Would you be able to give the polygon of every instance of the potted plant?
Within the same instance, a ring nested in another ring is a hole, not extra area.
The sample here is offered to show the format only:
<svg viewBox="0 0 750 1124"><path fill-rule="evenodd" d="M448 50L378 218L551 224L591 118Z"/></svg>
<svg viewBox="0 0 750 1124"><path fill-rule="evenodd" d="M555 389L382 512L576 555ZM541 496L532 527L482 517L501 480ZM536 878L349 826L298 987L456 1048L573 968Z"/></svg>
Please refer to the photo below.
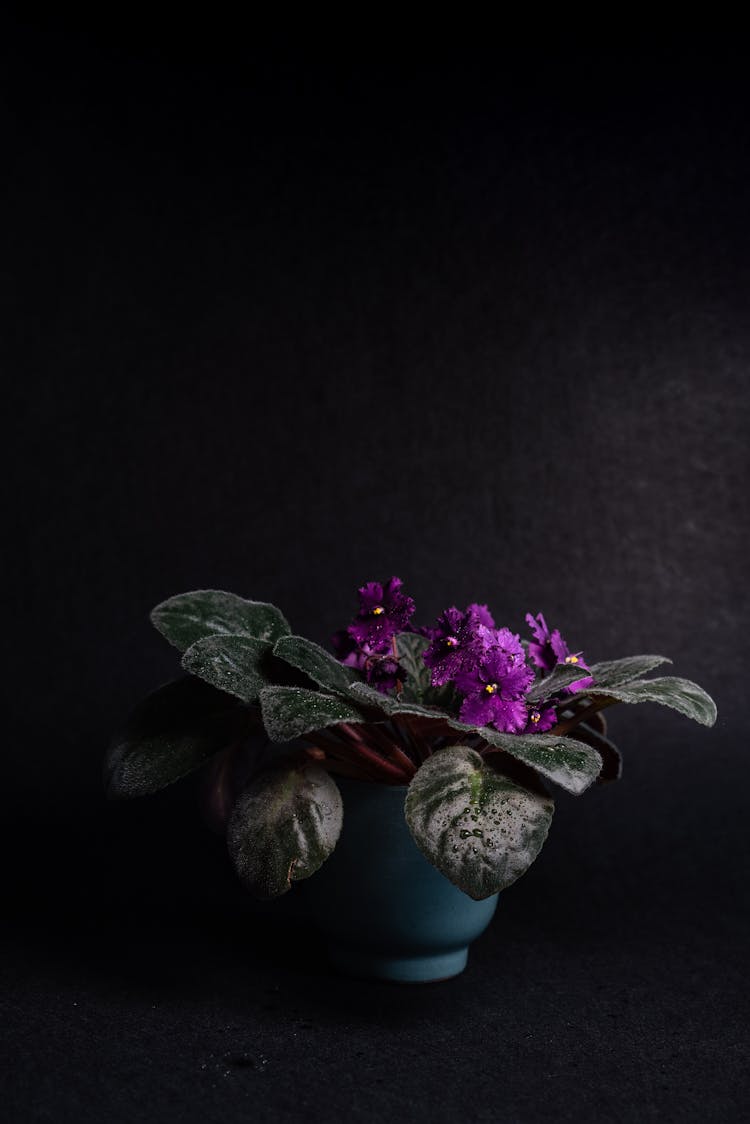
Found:
<svg viewBox="0 0 750 1124"><path fill-rule="evenodd" d="M242 883L256 896L270 900L304 884L305 909L327 935L333 961L347 971L406 981L455 976L465 965L468 944L490 921L499 895L528 869L544 845L553 813L552 785L576 794L620 777L620 755L608 736L602 711L615 703L658 702L708 727L716 720L716 705L697 684L673 676L646 678L666 657L646 655L590 664L538 615L527 614L528 639L496 625L486 605L448 608L431 627L414 625L415 604L396 577L360 587L358 612L349 626L332 636L333 653L294 633L277 607L213 589L185 593L164 601L151 612L153 624L181 653L186 676L162 687L137 706L107 752L104 777L110 797L152 794L200 767L207 767L206 809L214 824L226 832L229 853Z"/></svg>

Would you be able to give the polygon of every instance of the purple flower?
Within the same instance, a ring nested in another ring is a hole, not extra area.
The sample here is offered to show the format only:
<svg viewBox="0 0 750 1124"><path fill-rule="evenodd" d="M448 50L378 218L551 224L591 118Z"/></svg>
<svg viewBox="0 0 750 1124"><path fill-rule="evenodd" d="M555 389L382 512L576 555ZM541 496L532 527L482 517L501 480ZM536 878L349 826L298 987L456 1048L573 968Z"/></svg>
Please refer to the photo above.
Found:
<svg viewBox="0 0 750 1124"><path fill-rule="evenodd" d="M340 629L331 636L331 644L338 659L341 663L359 670L364 670L367 657L370 653L366 648L360 648L346 629Z"/></svg>
<svg viewBox="0 0 750 1124"><path fill-rule="evenodd" d="M557 722L557 714L555 708L547 704L532 705L528 706L528 721L524 733L540 733L545 732L552 728Z"/></svg>
<svg viewBox="0 0 750 1124"><path fill-rule="evenodd" d="M536 665L546 671L550 671L557 665L558 660L552 646L552 638L544 617L540 612L536 618L528 612L525 619L531 630L534 637L533 641L529 642L529 654ZM557 632L557 637L561 638Z"/></svg>
<svg viewBox="0 0 750 1124"><path fill-rule="evenodd" d="M481 604L472 603L467 607L466 614L473 614L481 625L487 628L492 629L496 628L494 620L486 604Z"/></svg>
<svg viewBox="0 0 750 1124"><path fill-rule="evenodd" d="M469 662L474 662L481 657L485 646L481 633L482 626L471 605L464 613L454 607L445 610L438 620L436 628L432 630L432 642L423 655L424 664L432 670L432 685L437 686L443 685L455 678Z"/></svg>
<svg viewBox="0 0 750 1124"><path fill-rule="evenodd" d="M415 605L412 599L401 592L402 582L399 578L393 577L384 584L377 582L369 582L359 589L360 610L353 623L349 626L348 631L360 646L367 646L374 652L382 652L387 650L392 638L397 632L405 630L411 617L415 611Z"/></svg>
<svg viewBox="0 0 750 1124"><path fill-rule="evenodd" d="M496 629L481 627L480 632L487 647L496 648L504 654L510 667L517 667L525 671L529 670L524 662L526 658L523 646L518 635L513 633L507 628Z"/></svg>
<svg viewBox="0 0 750 1124"><path fill-rule="evenodd" d="M526 729L528 722L528 707L523 697L534 679L533 670L526 665L520 641L505 628L491 634L500 641L488 647L474 666L464 668L456 678L457 687L465 696L460 709L460 719L475 725L492 725L502 732L519 733ZM521 650L519 659L515 647Z"/></svg>
<svg viewBox="0 0 750 1124"><path fill-rule="evenodd" d="M386 693L402 684L406 678L406 673L396 658L391 655L372 655L367 658L364 666L366 681L382 693Z"/></svg>
<svg viewBox="0 0 750 1124"><path fill-rule="evenodd" d="M543 615L539 613L536 618L530 613L526 615L526 620L532 631L534 638L529 644L529 653L536 666L549 673L557 664L571 664L579 666L583 670L589 670L581 652L571 653L569 647L557 629L550 632ZM565 689L565 693L572 693L593 686L594 680L589 676L573 683Z"/></svg>
<svg viewBox="0 0 750 1124"><path fill-rule="evenodd" d="M377 653L367 646L359 647L346 629L336 631L331 638L332 645L340 662L364 673L366 681L384 693L403 683L406 678L406 673L394 655Z"/></svg>
<svg viewBox="0 0 750 1124"><path fill-rule="evenodd" d="M514 733L523 733L527 725L527 707L522 699L504 699L498 694L490 696L480 694L466 697L460 709L460 720L476 726L493 726L501 732Z"/></svg>

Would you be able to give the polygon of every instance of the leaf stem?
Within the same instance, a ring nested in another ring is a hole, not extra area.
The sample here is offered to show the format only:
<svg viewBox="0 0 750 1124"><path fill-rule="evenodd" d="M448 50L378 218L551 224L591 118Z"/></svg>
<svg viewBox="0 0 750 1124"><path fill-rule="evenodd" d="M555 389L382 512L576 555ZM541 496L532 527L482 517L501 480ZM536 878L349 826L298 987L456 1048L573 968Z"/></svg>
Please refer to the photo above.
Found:
<svg viewBox="0 0 750 1124"><path fill-rule="evenodd" d="M342 723L331 738L333 730L329 730L324 736L317 735L316 740L329 747L332 752L340 756L342 752L346 761L353 762L361 761L365 766L369 765L377 774L381 774L377 779L383 779L382 774L400 783L406 783L415 772L414 763L390 743L387 748L388 758L368 745L357 730L355 734L355 728ZM403 759L399 765L389 757L396 756L397 760ZM343 737L337 731L343 731Z"/></svg>
<svg viewBox="0 0 750 1124"><path fill-rule="evenodd" d="M563 736L573 729L581 722L605 708L615 704L618 700L604 696L589 696L593 699L589 706L578 711L569 718L557 723L548 733L557 736Z"/></svg>
<svg viewBox="0 0 750 1124"><path fill-rule="evenodd" d="M411 719L403 715L393 715L392 722L397 731L403 736L405 735L419 762L422 762L432 755L433 750L428 740L421 735L415 728Z"/></svg>

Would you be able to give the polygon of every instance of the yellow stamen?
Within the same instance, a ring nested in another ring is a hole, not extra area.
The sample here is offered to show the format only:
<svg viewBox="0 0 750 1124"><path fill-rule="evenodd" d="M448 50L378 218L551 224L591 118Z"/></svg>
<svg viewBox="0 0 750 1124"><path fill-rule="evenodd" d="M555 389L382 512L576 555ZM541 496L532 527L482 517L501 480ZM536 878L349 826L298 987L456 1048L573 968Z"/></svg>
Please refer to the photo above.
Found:
<svg viewBox="0 0 750 1124"><path fill-rule="evenodd" d="M574 655L568 655L565 659L565 664L578 664L579 660L578 656Z"/></svg>
<svg viewBox="0 0 750 1124"><path fill-rule="evenodd" d="M532 711L530 715L530 719L532 723L537 724L540 720L541 714L537 711Z"/></svg>
<svg viewBox="0 0 750 1124"><path fill-rule="evenodd" d="M488 684L484 687L485 692L491 695L497 692L498 688L496 683Z"/></svg>
<svg viewBox="0 0 750 1124"><path fill-rule="evenodd" d="M454 637L448 637L446 640L446 646L452 648L458 646L458 640Z"/></svg>
<svg viewBox="0 0 750 1124"><path fill-rule="evenodd" d="M380 606L376 606L372 611L373 615L377 616L382 615L385 611L383 607Z"/></svg>

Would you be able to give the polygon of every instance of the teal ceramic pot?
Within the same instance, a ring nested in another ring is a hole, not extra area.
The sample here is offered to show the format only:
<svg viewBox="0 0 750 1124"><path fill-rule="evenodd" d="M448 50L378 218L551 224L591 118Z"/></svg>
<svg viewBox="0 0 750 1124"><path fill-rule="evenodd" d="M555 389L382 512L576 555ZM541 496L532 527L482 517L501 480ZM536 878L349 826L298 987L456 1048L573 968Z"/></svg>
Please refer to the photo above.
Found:
<svg viewBox="0 0 750 1124"><path fill-rule="evenodd" d="M304 883L306 903L313 921L326 937L330 959L337 968L349 974L405 982L425 982L451 978L466 967L469 944L485 930L496 910L498 895L482 901L473 901L436 870L416 847L403 816L406 786L389 786L337 778L344 804L343 830L334 852L318 871Z"/></svg>

